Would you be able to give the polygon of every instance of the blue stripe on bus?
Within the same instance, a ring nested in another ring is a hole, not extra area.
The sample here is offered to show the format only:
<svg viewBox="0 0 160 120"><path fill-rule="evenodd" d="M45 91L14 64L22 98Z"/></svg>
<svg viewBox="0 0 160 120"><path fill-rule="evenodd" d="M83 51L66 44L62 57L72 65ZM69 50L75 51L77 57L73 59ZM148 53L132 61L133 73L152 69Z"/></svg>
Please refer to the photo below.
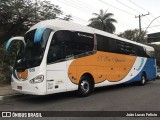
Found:
<svg viewBox="0 0 160 120"><path fill-rule="evenodd" d="M16 79L17 81L18 79L18 78L16 74L16 70L14 68L12 73L13 75Z"/></svg>
<svg viewBox="0 0 160 120"><path fill-rule="evenodd" d="M145 71L147 75L147 80L152 80L156 78L156 68L155 70L156 64L155 59L149 58L147 58L147 60L143 68L139 73L139 75L138 73L135 77L125 83L130 83L134 82L139 81L141 80L142 72Z"/></svg>
<svg viewBox="0 0 160 120"><path fill-rule="evenodd" d="M7 51L10 45L12 40L10 39L9 39L6 44L5 48Z"/></svg>
<svg viewBox="0 0 160 120"><path fill-rule="evenodd" d="M40 42L44 31L46 29L44 28L37 28L37 29L34 36L34 43Z"/></svg>

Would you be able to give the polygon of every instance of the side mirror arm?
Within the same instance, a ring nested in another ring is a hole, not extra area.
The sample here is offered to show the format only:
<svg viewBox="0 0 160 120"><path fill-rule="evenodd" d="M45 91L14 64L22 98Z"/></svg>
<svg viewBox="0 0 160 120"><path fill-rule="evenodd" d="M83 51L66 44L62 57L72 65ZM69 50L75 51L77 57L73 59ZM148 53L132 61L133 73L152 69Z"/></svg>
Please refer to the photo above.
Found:
<svg viewBox="0 0 160 120"><path fill-rule="evenodd" d="M14 38L10 38L7 42L5 47L6 51L7 51L12 41L17 40L18 42L18 40L23 42L25 47L26 45L24 38L25 37L12 37Z"/></svg>

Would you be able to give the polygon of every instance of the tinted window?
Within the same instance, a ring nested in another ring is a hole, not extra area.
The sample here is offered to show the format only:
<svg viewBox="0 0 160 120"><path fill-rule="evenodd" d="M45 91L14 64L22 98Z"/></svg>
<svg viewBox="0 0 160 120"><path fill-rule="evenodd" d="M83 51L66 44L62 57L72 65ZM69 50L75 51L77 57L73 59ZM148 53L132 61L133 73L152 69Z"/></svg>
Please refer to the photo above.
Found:
<svg viewBox="0 0 160 120"><path fill-rule="evenodd" d="M65 41L69 41L70 39L69 35L67 33L69 32L59 31L54 34L50 44L50 47L48 52L47 61L49 63L61 60L61 61L65 59Z"/></svg>
<svg viewBox="0 0 160 120"><path fill-rule="evenodd" d="M117 40L116 44L117 42L117 53L129 55L136 55L136 50L135 45L132 44L127 42Z"/></svg>
<svg viewBox="0 0 160 120"><path fill-rule="evenodd" d="M93 51L94 43L93 34L84 33L80 32L72 32L71 37L71 42L72 40L71 44L73 55L76 55L84 53L91 51Z"/></svg>
<svg viewBox="0 0 160 120"><path fill-rule="evenodd" d="M24 38L26 43L26 46L24 50L21 46L21 48L19 50L15 64L14 68L16 69L19 68L25 68L23 69L34 67L39 66L43 58L44 54L44 53L48 39L52 30L47 28L46 28L43 33L41 39L41 41L37 43L34 42L34 40L36 29L29 32L25 34ZM19 63L18 60L21 60Z"/></svg>
<svg viewBox="0 0 160 120"><path fill-rule="evenodd" d="M61 61L65 60L65 58L73 57L73 56L88 52L93 50L94 43L93 34L83 33L81 32L69 31L63 30L65 31L57 31L54 35L51 42L48 54L47 62L49 63L57 61Z"/></svg>
<svg viewBox="0 0 160 120"><path fill-rule="evenodd" d="M127 55L131 55L143 57L150 57L154 58L154 53L155 55L154 51L150 51L145 49L144 47L140 46L127 42L118 40L104 36L100 35L96 35L97 41L97 50L100 51L109 52L123 54Z"/></svg>
<svg viewBox="0 0 160 120"><path fill-rule="evenodd" d="M155 56L155 55L154 51L152 51L148 50L141 46L137 46L137 56L146 57L150 58L154 58Z"/></svg>
<svg viewBox="0 0 160 120"><path fill-rule="evenodd" d="M103 36L99 35L97 35L97 49L98 51L111 52L116 52L117 48L116 41L115 39Z"/></svg>

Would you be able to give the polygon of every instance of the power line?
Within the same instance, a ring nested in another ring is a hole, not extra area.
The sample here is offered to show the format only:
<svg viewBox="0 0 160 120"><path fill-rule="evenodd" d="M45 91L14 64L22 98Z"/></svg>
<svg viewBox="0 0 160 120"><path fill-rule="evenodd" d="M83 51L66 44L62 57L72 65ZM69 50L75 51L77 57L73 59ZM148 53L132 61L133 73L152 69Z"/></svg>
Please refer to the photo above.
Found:
<svg viewBox="0 0 160 120"><path fill-rule="evenodd" d="M72 16L74 20L79 21L84 24L87 24L88 22L89 21L85 20L73 15L70 16ZM68 13L63 12L64 15L68 15Z"/></svg>
<svg viewBox="0 0 160 120"><path fill-rule="evenodd" d="M82 1L77 0L75 0L80 2L78 3L82 3L85 4L86 7L89 7L89 5L91 9L91 6L95 11L99 11L100 10L96 8L88 4L87 4Z"/></svg>
<svg viewBox="0 0 160 120"><path fill-rule="evenodd" d="M123 3L118 0L115 0L118 2L128 8L131 9L136 12L140 13L140 12L130 7Z"/></svg>
<svg viewBox="0 0 160 120"><path fill-rule="evenodd" d="M137 4L130 0L129 1L138 7L142 9L144 9L142 10L149 12Z"/></svg>
<svg viewBox="0 0 160 120"><path fill-rule="evenodd" d="M67 1L69 0L62 0L64 1L79 8L89 12L93 13L93 11L89 9L87 8L89 7L85 7L78 5L80 4L75 4L77 3L72 1L71 3L71 0Z"/></svg>
<svg viewBox="0 0 160 120"><path fill-rule="evenodd" d="M94 8L87 4L82 1L76 0L69 0L81 6L86 9L86 8L90 8L87 10L92 10L90 11L95 12L100 11L98 9ZM83 3L83 4L82 5L82 3Z"/></svg>
<svg viewBox="0 0 160 120"><path fill-rule="evenodd" d="M91 13L82 9L78 7L74 6L73 5L63 1L59 0L58 1L66 5L70 6L83 12L91 15Z"/></svg>
<svg viewBox="0 0 160 120"><path fill-rule="evenodd" d="M70 15L73 17L79 20L84 22L88 22L88 21L78 17L73 15ZM68 13L62 12L66 15L68 15Z"/></svg>
<svg viewBox="0 0 160 120"><path fill-rule="evenodd" d="M68 6L70 6L74 8L79 10L88 14L90 14L90 13L78 7L74 6L70 3L67 3L63 1L59 0L58 1ZM79 23L85 24L89 24L86 22L89 22L78 17L72 15L72 17L75 19L73 20ZM65 14L68 14L66 13L62 12Z"/></svg>
<svg viewBox="0 0 160 120"><path fill-rule="evenodd" d="M58 1L61 2L66 5L70 6L81 11L91 15L88 11L87 9L87 11L84 9L79 5L80 6L76 5L78 3L77 1L75 5L75 3L70 2L66 2L65 0L65 2L61 0ZM114 6L104 2L104 1L100 0L98 1L102 2L103 2L103 3L108 5L114 8L129 14L131 15L135 15L119 8L115 7ZM84 23L87 24L85 23L89 21L87 21L82 19L76 16L72 16L74 15L71 16L74 18L74 21L77 21L84 24ZM83 6L81 2L81 4L84 8L84 4ZM63 13L64 13L64 12L63 11ZM66 14L67 14L67 13L66 12ZM147 25L147 24L146 23L146 25ZM126 26L126 28L127 28L127 27Z"/></svg>
<svg viewBox="0 0 160 120"><path fill-rule="evenodd" d="M79 3L71 0L71 1L61 1L61 0L58 0L64 4L73 7L86 13L86 12L91 15L91 13L93 13L93 12L98 12L92 9L86 9L89 8L87 6L86 7L84 5L82 5L82 3ZM84 23L83 23L88 24L88 21L82 19L77 17L77 16L74 16L72 15L76 20L79 20ZM89 10L91 13L89 13ZM92 12L91 10L93 10ZM71 1L72 1L72 2ZM80 5L81 4L81 5Z"/></svg>
<svg viewBox="0 0 160 120"><path fill-rule="evenodd" d="M144 16L142 13L134 9L123 3L118 0L115 0L118 2L128 8L138 13L142 14L141 16L142 16L146 17L148 21L150 21L151 23L151 21L146 15ZM139 29L141 27L141 23L139 22L139 27L140 25ZM140 22L141 21L140 18L139 16L139 20ZM142 22L147 25L147 24L142 21ZM147 16L149 13L148 11L148 13ZM141 31L141 30L140 29L140 31ZM153 29L153 31L154 31L154 30Z"/></svg>
<svg viewBox="0 0 160 120"><path fill-rule="evenodd" d="M129 0L131 3L143 10L148 12L149 14L148 10L147 10L143 8L137 4L130 0ZM155 18L152 14L150 15L154 18ZM152 21L147 18L150 22ZM159 22L160 24L160 21L156 20Z"/></svg>
<svg viewBox="0 0 160 120"><path fill-rule="evenodd" d="M72 3L69 4L63 1L59 0L59 2L61 2L66 5L73 7L82 11L86 13L87 12L82 9L76 7L71 4ZM132 15L134 15L133 13ZM88 14L89 14L89 13L88 12Z"/></svg>
<svg viewBox="0 0 160 120"><path fill-rule="evenodd" d="M143 23L147 26L149 25L147 24L142 20L142 24ZM152 31L157 32L152 28L151 27Z"/></svg>
<svg viewBox="0 0 160 120"><path fill-rule="evenodd" d="M94 13L93 12L90 8L89 10L88 7L81 6L75 2L72 1L71 3L71 0L67 1L69 0L63 0L64 3L64 1L68 4L73 5L73 6L85 11L89 13L90 14Z"/></svg>
<svg viewBox="0 0 160 120"><path fill-rule="evenodd" d="M112 7L126 13L131 15L135 15L133 14L121 9L109 4L101 0L99 0L99 1ZM146 23L142 21L143 23L147 25Z"/></svg>
<svg viewBox="0 0 160 120"><path fill-rule="evenodd" d="M141 17L148 15L150 14L148 13L149 14L144 14L136 16L135 17L135 18L139 18L139 25L140 35L142 31L141 30Z"/></svg>
<svg viewBox="0 0 160 120"><path fill-rule="evenodd" d="M99 1L112 7L118 10L126 13L130 15L135 15L133 14L121 9L109 4L101 0L99 0Z"/></svg>

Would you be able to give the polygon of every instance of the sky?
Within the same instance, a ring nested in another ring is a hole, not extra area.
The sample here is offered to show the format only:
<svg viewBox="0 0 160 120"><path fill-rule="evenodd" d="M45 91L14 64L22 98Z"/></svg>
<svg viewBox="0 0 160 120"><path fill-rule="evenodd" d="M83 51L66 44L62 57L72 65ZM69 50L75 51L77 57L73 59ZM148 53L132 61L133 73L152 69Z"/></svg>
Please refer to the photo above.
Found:
<svg viewBox="0 0 160 120"><path fill-rule="evenodd" d="M71 14L73 22L75 22L84 25L88 25L89 23L89 19L95 17L93 14L94 13L99 13L99 11L100 9L107 10L107 12L112 13L114 14L113 18L117 20L117 23L114 23L116 30L115 34L118 34L125 31L126 30L131 29L135 29L135 28L139 29L139 19L137 18L135 18L135 16L148 14L149 11L149 15L148 15L141 17L141 24L142 30L146 30L147 26L150 24L153 19L159 16L160 16L160 0L51 0L51 3L58 5L65 14ZM150 26L147 31L150 33L160 32L160 18L159 18L155 20L154 21Z"/></svg>

